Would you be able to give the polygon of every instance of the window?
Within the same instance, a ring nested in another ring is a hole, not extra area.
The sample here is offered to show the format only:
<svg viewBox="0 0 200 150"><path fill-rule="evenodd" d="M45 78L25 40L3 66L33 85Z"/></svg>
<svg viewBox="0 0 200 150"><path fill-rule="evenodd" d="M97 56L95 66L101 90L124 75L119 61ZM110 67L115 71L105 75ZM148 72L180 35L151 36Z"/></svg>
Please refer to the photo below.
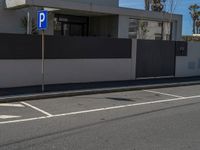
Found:
<svg viewBox="0 0 200 150"><path fill-rule="evenodd" d="M54 20L54 33L55 35L72 36L87 36L88 34L88 17L79 16L65 15L56 14Z"/></svg>

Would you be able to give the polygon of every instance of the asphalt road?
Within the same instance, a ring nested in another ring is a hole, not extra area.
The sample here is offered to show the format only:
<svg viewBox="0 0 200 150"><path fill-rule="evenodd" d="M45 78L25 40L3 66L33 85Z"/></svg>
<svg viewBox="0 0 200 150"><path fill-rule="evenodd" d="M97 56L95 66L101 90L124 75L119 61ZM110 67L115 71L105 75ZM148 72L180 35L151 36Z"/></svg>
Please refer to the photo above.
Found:
<svg viewBox="0 0 200 150"><path fill-rule="evenodd" d="M199 150L200 146L200 85L191 86L168 88L124 92L70 97L59 98L21 102L11 103L4 104L0 103L0 150Z"/></svg>

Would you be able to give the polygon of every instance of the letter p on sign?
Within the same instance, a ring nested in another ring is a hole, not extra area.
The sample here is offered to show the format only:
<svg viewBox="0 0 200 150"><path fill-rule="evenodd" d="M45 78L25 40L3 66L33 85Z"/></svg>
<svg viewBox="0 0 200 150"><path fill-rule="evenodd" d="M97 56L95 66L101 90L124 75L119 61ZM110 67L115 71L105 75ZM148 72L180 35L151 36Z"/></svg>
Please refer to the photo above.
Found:
<svg viewBox="0 0 200 150"><path fill-rule="evenodd" d="M48 11L44 10L40 11L38 11L37 14L37 26L38 30L43 30L47 29L48 23Z"/></svg>

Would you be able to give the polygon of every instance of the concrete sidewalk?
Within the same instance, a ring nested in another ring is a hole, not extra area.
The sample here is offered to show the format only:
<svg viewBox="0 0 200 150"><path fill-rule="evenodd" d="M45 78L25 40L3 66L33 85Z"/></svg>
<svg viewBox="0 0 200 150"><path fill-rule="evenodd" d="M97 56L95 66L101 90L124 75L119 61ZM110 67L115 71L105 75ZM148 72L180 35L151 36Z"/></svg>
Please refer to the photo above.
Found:
<svg viewBox="0 0 200 150"><path fill-rule="evenodd" d="M117 92L134 90L138 90L154 88L181 86L200 84L200 76L196 77L174 78L168 78L150 79L146 79L127 81L105 82L88 83L70 84L47 85L45 87L45 92L41 92L41 86L18 87L16 88L8 88L0 89L0 102L10 102L26 100L40 99L49 98L61 97L66 96L70 96L83 95L101 93Z"/></svg>

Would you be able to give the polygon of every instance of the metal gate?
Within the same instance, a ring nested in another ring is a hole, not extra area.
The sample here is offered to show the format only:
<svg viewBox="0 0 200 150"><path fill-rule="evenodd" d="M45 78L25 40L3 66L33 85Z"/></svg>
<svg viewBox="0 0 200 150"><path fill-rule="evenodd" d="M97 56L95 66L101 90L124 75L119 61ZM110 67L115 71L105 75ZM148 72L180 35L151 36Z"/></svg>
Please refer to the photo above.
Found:
<svg viewBox="0 0 200 150"><path fill-rule="evenodd" d="M173 76L175 75L175 42L171 41L165 41L145 40L138 40L137 45L137 51L136 70L136 77L139 78L162 77Z"/></svg>

